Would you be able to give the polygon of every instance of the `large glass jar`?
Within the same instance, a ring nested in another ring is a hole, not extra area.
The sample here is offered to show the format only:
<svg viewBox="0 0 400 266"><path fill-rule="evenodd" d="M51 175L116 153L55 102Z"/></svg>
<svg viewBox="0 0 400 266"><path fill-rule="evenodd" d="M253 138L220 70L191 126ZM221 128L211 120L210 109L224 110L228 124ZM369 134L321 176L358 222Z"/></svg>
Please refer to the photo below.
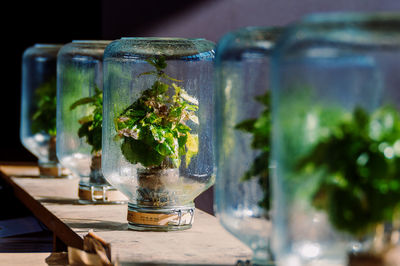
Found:
<svg viewBox="0 0 400 266"><path fill-rule="evenodd" d="M273 179L274 228L273 245L278 265L379 265L393 249L398 239L400 196L400 81L398 73L400 69L400 14L361 14L336 13L311 15L289 29L278 43L274 52L272 63L272 111L273 115L272 144L272 159L276 167L276 174ZM389 265L400 265L398 261Z"/></svg>
<svg viewBox="0 0 400 266"><path fill-rule="evenodd" d="M215 69L216 77L215 96L216 128L216 164L215 209L217 216L224 227L253 250L252 264L260 265L273 264L269 246L271 232L269 179L270 173L269 162L270 140L270 104L269 73L270 53L282 29L273 28L250 27L226 34L219 42L216 51Z"/></svg>
<svg viewBox="0 0 400 266"><path fill-rule="evenodd" d="M37 44L26 49L23 55L22 70L21 116L20 131L20 138L23 145L38 158L38 163L41 177L58 177L63 176L63 171L58 162L56 155L56 68L57 54L62 45L50 44Z"/></svg>
<svg viewBox="0 0 400 266"><path fill-rule="evenodd" d="M213 184L213 155L212 151L213 101L212 84L214 43L202 39L156 38L122 38L111 43L105 51L104 64L104 108L103 153L102 169L106 179L129 198L128 211L128 220L129 228L139 230L178 230L190 228L194 217L194 198Z"/></svg>
<svg viewBox="0 0 400 266"><path fill-rule="evenodd" d="M57 143L57 155L62 165L70 170L80 178L78 194L81 202L86 203L100 203L119 202L123 200L123 195L110 185L104 178L101 171L101 165L102 151L101 147L102 135L102 100L103 78L103 58L104 50L111 41L74 41L63 46L58 54L57 65L57 130L58 134Z"/></svg>

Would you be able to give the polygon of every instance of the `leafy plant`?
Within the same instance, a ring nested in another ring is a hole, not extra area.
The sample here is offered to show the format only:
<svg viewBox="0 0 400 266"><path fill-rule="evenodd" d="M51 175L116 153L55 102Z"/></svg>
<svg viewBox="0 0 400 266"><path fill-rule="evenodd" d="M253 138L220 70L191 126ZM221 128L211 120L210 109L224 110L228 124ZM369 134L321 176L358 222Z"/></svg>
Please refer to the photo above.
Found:
<svg viewBox="0 0 400 266"><path fill-rule="evenodd" d="M56 136L56 115L57 101L56 96L57 92L56 88L56 78L51 78L50 80L44 83L35 90L35 99L37 103L37 110L33 113L32 118L31 130L33 134L34 133L44 132L48 134L53 137Z"/></svg>
<svg viewBox="0 0 400 266"><path fill-rule="evenodd" d="M321 172L323 176L312 199L312 203L316 208L326 211L331 222L337 229L348 232L356 236L362 236L371 231L380 223L393 220L399 210L400 204L400 115L396 109L388 105L377 110L370 115L361 108L356 108L350 116L344 116L336 126L331 128L329 135L316 143L309 153L298 161L297 169L310 173Z"/></svg>
<svg viewBox="0 0 400 266"><path fill-rule="evenodd" d="M166 59L162 56L148 58L146 62L156 69L148 72L141 73L139 77L147 75L154 76L156 79L151 87L143 91L138 99L125 109L115 120L115 127L119 137L122 138L121 151L126 160L133 164L139 163L148 168L166 168L179 167L181 160L181 156L185 156L186 165L189 165L192 157L198 153L198 136L190 133L191 127L186 124L189 120L198 125L198 118L195 113L198 109L198 101L187 93L183 88L177 85L181 81L167 75L164 71L167 66Z"/></svg>
<svg viewBox="0 0 400 266"><path fill-rule="evenodd" d="M81 125L78 131L78 136L85 139L88 144L92 146L92 153L97 153L101 151L102 147L102 122L103 118L102 114L103 106L103 100L102 91L97 87L95 87L95 94L90 97L85 97L80 99L75 102L70 106L70 110L73 110L79 106L84 105L89 105L94 109L90 114L79 119L79 122Z"/></svg>
<svg viewBox="0 0 400 266"><path fill-rule="evenodd" d="M250 119L243 121L235 126L236 129L249 133L253 135L253 139L251 144L253 149L260 150L260 154L255 158L249 170L245 172L244 176L242 177L242 181L246 181L258 176L258 181L264 193L263 198L258 204L267 211L270 209L270 196L269 167L270 145L271 124L270 101L270 94L268 91L266 94L256 97L256 100L266 107L258 118Z"/></svg>

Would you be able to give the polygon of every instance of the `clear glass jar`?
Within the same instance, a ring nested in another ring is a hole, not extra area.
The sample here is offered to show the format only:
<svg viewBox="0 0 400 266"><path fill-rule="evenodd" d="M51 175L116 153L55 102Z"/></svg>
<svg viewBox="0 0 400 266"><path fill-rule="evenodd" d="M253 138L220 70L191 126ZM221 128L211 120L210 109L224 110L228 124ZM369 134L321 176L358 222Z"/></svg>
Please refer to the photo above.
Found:
<svg viewBox="0 0 400 266"><path fill-rule="evenodd" d="M219 42L216 51L215 69L216 77L215 99L216 125L216 163L215 210L221 224L229 231L253 250L252 264L260 265L273 265L273 259L269 247L271 231L269 178L270 172L269 164L270 132L269 72L270 54L281 31L280 28L250 27L226 34Z"/></svg>
<svg viewBox="0 0 400 266"><path fill-rule="evenodd" d="M273 248L279 265L362 265L362 256L354 260L354 256L363 253L372 264L374 256L381 256L384 249L390 248L391 234L397 231L400 202L400 151L400 81L398 73L400 69L400 14L368 14L335 13L311 15L289 29L276 46L272 61L272 105L273 115L272 144L272 159L276 167L273 184L274 224Z"/></svg>
<svg viewBox="0 0 400 266"><path fill-rule="evenodd" d="M38 163L41 177L60 177L64 175L63 170L58 162L56 155L56 66L57 54L62 45L52 44L37 44L26 49L23 55L22 70L21 118L20 129L20 138L23 145L38 158Z"/></svg>
<svg viewBox="0 0 400 266"><path fill-rule="evenodd" d="M102 111L103 67L103 58L104 50L111 41L91 41L79 40L64 45L60 50L57 61L57 98L58 102L57 109L57 130L58 134L57 143L57 155L62 165L81 178L78 192L81 203L118 203L125 199L122 194L110 185L104 178L101 172L101 165Z"/></svg>
<svg viewBox="0 0 400 266"><path fill-rule="evenodd" d="M201 39L157 38L122 38L111 43L106 49L104 59L104 113L102 170L106 179L129 198L128 211L128 220L129 228L137 230L152 230L159 231L180 230L190 228L194 217L194 198L214 183L213 170L212 135L213 111L212 77L214 52L214 43Z"/></svg>

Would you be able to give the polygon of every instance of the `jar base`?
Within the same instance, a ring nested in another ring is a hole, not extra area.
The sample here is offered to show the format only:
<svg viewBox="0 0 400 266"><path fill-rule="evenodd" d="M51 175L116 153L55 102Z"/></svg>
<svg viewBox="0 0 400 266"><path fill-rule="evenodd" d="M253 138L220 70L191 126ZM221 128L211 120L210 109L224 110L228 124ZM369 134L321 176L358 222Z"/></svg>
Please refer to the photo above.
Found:
<svg viewBox="0 0 400 266"><path fill-rule="evenodd" d="M44 162L40 162L38 163L39 171L39 177L42 178L68 178L71 176L70 175L66 169L62 167L59 163L50 162L42 163Z"/></svg>
<svg viewBox="0 0 400 266"><path fill-rule="evenodd" d="M109 185L105 184L92 184L85 182L80 181L78 191L79 203L84 204L123 204L127 202L127 198L123 194L113 187Z"/></svg>
<svg viewBox="0 0 400 266"><path fill-rule="evenodd" d="M250 260L243 261L241 260L237 261L236 266L276 266L275 262L271 261L261 261L254 259Z"/></svg>
<svg viewBox="0 0 400 266"><path fill-rule="evenodd" d="M187 205L183 206L172 206L160 208L156 208L142 207L136 204L128 203L128 213L127 217L128 223L128 228L133 230L140 231L176 231L190 229L192 225L194 218L194 213L195 209L194 204Z"/></svg>

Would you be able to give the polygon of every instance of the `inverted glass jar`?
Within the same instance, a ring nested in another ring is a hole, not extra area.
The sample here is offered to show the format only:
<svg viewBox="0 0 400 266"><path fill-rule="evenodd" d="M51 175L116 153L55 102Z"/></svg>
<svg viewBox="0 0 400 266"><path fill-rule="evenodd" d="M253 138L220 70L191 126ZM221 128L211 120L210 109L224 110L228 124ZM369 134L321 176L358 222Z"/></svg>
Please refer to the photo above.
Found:
<svg viewBox="0 0 400 266"><path fill-rule="evenodd" d="M400 201L399 159L400 129L400 97L398 72L400 68L400 14L357 14L336 13L310 16L288 30L278 44L272 59L272 108L273 112L272 157L276 166L276 175L273 180L274 228L273 246L278 265L366 265L364 259L370 262L382 259L385 250L390 250L396 239Z"/></svg>
<svg viewBox="0 0 400 266"><path fill-rule="evenodd" d="M38 159L39 168L41 177L60 177L64 175L63 170L58 162L56 155L56 66L57 54L62 45L50 44L37 44L26 49L23 55L22 70L21 118L20 125L20 139L25 148L34 154Z"/></svg>
<svg viewBox="0 0 400 266"><path fill-rule="evenodd" d="M105 180L101 172L102 104L103 74L103 58L104 50L111 41L74 41L63 46L58 54L57 65L57 98L58 102L57 109L57 130L59 138L57 140L57 155L62 165L80 177L79 190L79 198L82 203L120 203L126 198Z"/></svg>
<svg viewBox="0 0 400 266"><path fill-rule="evenodd" d="M217 216L224 227L253 250L252 264L260 265L273 265L273 259L269 248L271 230L270 211L270 197L269 176L271 171L269 167L270 131L269 73L270 53L282 29L274 28L248 27L225 35L219 42L216 51L215 70L216 76L215 97L216 127L216 162L215 209Z"/></svg>
<svg viewBox="0 0 400 266"><path fill-rule="evenodd" d="M159 231L180 230L190 228L194 217L194 198L213 184L212 124L213 120L212 105L213 101L212 86L212 76L214 52L214 43L201 39L159 38L122 38L111 43L106 49L104 59L104 113L102 170L106 179L128 197L128 220L129 228L137 230L152 230Z"/></svg>

